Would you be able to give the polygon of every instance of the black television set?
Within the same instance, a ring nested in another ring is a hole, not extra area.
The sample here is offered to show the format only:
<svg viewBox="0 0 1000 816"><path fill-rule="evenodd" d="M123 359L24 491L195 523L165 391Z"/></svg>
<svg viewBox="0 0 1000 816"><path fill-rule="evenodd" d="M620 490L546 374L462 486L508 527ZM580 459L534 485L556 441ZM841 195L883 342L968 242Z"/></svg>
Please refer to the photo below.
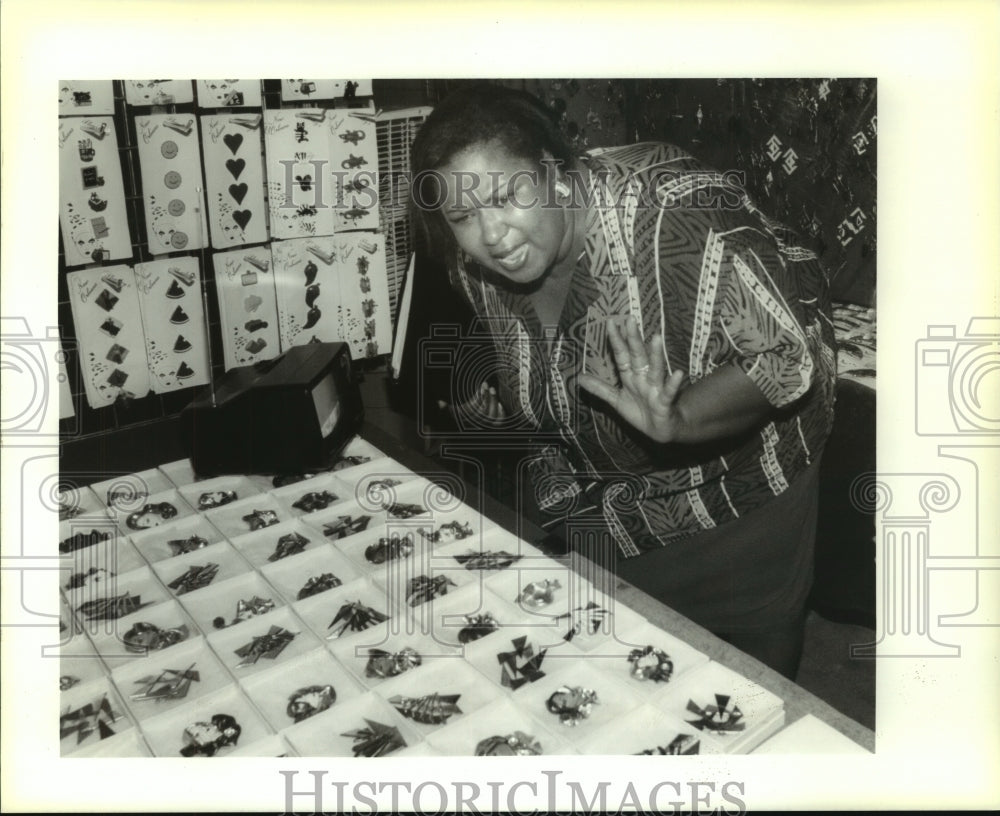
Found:
<svg viewBox="0 0 1000 816"><path fill-rule="evenodd" d="M331 466L349 440L359 431L363 416L363 406L357 381L352 374L350 351L345 342L313 343L289 349L276 358L228 371L221 380L203 389L180 414L180 429L194 470L199 477L227 474L296 474L319 471Z"/></svg>

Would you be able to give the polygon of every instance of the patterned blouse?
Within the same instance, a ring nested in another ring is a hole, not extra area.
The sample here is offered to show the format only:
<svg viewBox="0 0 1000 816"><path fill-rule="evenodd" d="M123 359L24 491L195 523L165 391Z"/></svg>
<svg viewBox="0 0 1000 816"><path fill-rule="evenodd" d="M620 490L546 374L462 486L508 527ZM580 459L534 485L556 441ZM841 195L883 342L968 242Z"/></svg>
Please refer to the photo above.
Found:
<svg viewBox="0 0 1000 816"><path fill-rule="evenodd" d="M466 296L492 338L499 360L497 375L500 400L538 451L532 466L533 488L541 506L555 515L594 519L610 531L625 558L736 519L779 494L821 453L833 419L836 359L826 276L813 253L794 244L791 233L756 210L734 178L710 170L671 145L647 143L592 151L580 159L590 204L585 244L558 327L543 327L527 296L490 283L474 263L461 257L451 270L452 282ZM695 382L721 366L736 365L747 374L778 411L767 426L715 444L658 445L640 433L576 384L581 371L617 383L617 371L605 336L607 317L633 314L646 338L662 331L669 371L680 367Z"/></svg>

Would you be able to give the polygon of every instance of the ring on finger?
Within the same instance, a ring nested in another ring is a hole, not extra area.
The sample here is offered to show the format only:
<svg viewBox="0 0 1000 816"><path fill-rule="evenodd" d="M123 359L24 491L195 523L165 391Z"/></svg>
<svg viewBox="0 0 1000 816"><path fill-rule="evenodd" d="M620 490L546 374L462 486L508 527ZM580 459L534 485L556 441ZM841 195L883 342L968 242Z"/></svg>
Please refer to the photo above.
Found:
<svg viewBox="0 0 1000 816"><path fill-rule="evenodd" d="M634 368L634 373L642 375L646 374L650 368L650 364L646 364L639 367Z"/></svg>
<svg viewBox="0 0 1000 816"><path fill-rule="evenodd" d="M632 370L631 364L627 363L622 363L618 366L621 373L626 373Z"/></svg>

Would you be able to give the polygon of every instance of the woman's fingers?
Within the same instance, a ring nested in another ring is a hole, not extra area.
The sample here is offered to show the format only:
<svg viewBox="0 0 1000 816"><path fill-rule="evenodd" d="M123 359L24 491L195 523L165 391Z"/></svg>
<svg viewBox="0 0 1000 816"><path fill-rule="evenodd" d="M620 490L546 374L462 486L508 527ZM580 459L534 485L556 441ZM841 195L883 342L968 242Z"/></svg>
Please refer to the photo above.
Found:
<svg viewBox="0 0 1000 816"><path fill-rule="evenodd" d="M677 370L673 372L668 378L664 384L659 396L659 400L663 406L671 406L676 400L685 376L685 372Z"/></svg>
<svg viewBox="0 0 1000 816"><path fill-rule="evenodd" d="M484 381L478 390L472 397L467 404L469 411L475 415L491 421L501 420L506 416L503 407L497 395L496 389Z"/></svg>
<svg viewBox="0 0 1000 816"><path fill-rule="evenodd" d="M621 391L613 386L606 383L593 375L585 374L581 374L578 379L578 383L580 387L602 399L612 407L618 410L618 402L621 395Z"/></svg>
<svg viewBox="0 0 1000 816"><path fill-rule="evenodd" d="M503 419L504 413L502 405L497 397L495 388L490 387L487 395L488 411L487 415L490 419L497 420Z"/></svg>
<svg viewBox="0 0 1000 816"><path fill-rule="evenodd" d="M633 369L640 369L644 366L648 365L648 358L646 348L643 342L637 320L631 315L627 317L625 324L625 333L632 365Z"/></svg>
<svg viewBox="0 0 1000 816"><path fill-rule="evenodd" d="M608 318L607 323L607 334L613 357L619 372L622 376L630 371L632 367L627 340L622 333L621 329L616 318Z"/></svg>
<svg viewBox="0 0 1000 816"><path fill-rule="evenodd" d="M488 390L488 384L484 381L472 397L467 404L470 410L475 413L484 413L486 408L486 397Z"/></svg>
<svg viewBox="0 0 1000 816"><path fill-rule="evenodd" d="M667 360L663 353L663 335L659 334L655 334L649 342L649 346L646 359L649 361L649 372L646 376L651 383L662 383L663 379L666 374Z"/></svg>

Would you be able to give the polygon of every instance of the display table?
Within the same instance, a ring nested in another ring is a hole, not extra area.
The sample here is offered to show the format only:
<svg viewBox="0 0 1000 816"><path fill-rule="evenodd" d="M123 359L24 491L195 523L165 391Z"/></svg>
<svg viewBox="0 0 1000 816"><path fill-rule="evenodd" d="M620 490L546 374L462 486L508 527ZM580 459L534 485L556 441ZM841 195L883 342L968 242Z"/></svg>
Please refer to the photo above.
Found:
<svg viewBox="0 0 1000 816"><path fill-rule="evenodd" d="M421 437L389 422L387 413L373 404L364 427L329 471L294 479L244 473L199 480L185 459L99 481L68 496L60 527L64 631L61 676L60 752L68 756L321 756L565 754L673 754L874 750L873 734L666 607L580 558L544 551L544 532L420 451Z"/></svg>
<svg viewBox="0 0 1000 816"><path fill-rule="evenodd" d="M616 598L663 630L692 645L711 659L753 681L781 698L785 702L786 727L804 718L815 718L872 753L876 749L874 732L841 713L825 702L799 686L624 580L618 579L614 584ZM396 436L385 431L385 414L376 409L365 426L364 434L385 452L417 470L428 469L440 470L440 465L415 449L418 436L404 424L404 430L397 435L406 438L405 444ZM518 520L512 510L485 496L483 511L511 532L519 529L523 537L532 526L522 519ZM600 567L591 563L583 564L583 557L578 553L572 553L571 567L588 576L600 571ZM535 527L535 540L528 543L544 546L545 532Z"/></svg>

